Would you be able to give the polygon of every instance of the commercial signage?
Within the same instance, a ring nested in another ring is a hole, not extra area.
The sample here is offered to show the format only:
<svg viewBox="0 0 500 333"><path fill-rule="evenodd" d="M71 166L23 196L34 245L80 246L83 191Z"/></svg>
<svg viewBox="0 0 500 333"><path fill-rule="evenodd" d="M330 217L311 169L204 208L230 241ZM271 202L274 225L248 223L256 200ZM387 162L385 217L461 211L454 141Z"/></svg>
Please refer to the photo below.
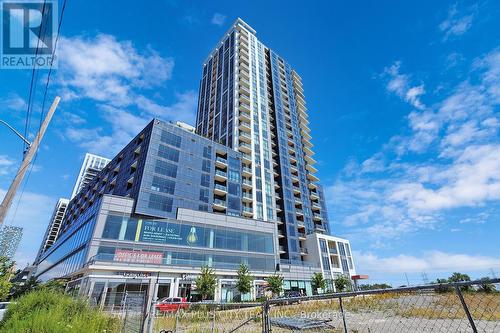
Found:
<svg viewBox="0 0 500 333"><path fill-rule="evenodd" d="M136 251L128 250L116 249L114 257L114 261L121 262L135 263L154 264L161 264L163 261L163 252Z"/></svg>
<svg viewBox="0 0 500 333"><path fill-rule="evenodd" d="M120 272L115 272L116 275L119 275L125 277L142 278L146 278L151 277L151 273L149 272L136 272L122 271L118 271Z"/></svg>
<svg viewBox="0 0 500 333"><path fill-rule="evenodd" d="M140 239L142 242L165 243L173 243L182 239L180 232L180 228L176 227L171 224L161 222L151 221L142 221L142 230Z"/></svg>

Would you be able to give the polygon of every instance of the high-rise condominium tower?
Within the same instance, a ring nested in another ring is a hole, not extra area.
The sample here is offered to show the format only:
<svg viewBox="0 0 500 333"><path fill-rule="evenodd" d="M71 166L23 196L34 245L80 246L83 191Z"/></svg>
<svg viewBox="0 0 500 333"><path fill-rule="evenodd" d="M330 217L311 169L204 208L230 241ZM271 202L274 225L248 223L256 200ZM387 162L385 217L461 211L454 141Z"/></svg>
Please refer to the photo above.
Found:
<svg viewBox="0 0 500 333"><path fill-rule="evenodd" d="M85 157L73 190L71 197L71 199L75 197L77 193L91 181L97 174L100 171L105 167L110 160L106 158L88 153L86 153Z"/></svg>
<svg viewBox="0 0 500 333"><path fill-rule="evenodd" d="M286 61L256 38L256 31L238 18L203 64L196 128L197 133L240 152L244 166L242 172L242 197L247 199L242 210L250 213L253 218L276 223L278 227L280 259L292 263L300 263L308 254L305 245L306 235L313 233L329 233L327 215L322 190L318 183L312 147L304 94L300 76Z"/></svg>
<svg viewBox="0 0 500 333"><path fill-rule="evenodd" d="M12 259L14 256L22 237L23 233L23 227L4 225L0 227L0 256L4 256Z"/></svg>

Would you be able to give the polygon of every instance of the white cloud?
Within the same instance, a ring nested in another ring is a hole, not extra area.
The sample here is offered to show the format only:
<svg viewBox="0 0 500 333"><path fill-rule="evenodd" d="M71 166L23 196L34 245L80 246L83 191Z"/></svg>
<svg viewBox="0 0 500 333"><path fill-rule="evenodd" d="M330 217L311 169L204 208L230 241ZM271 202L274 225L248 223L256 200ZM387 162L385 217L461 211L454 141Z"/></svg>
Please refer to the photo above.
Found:
<svg viewBox="0 0 500 333"><path fill-rule="evenodd" d="M442 33L444 33L443 40L447 40L451 37L458 36L462 35L469 30L472 25L472 22L477 10L477 6L472 7L465 10L466 14L460 14L456 3L450 7L448 11L447 18L439 24L439 28Z"/></svg>
<svg viewBox="0 0 500 333"><path fill-rule="evenodd" d="M118 41L113 35L99 34L94 39L77 36L72 38L61 38L59 50L59 67L58 82L64 89L66 97L81 98L90 98L97 101L109 103L116 106L127 106L134 102L135 89L159 86L170 78L174 65L173 58L162 58L157 52L150 48L141 54L130 41Z"/></svg>
<svg viewBox="0 0 500 333"><path fill-rule="evenodd" d="M500 201L500 146L499 142L500 116L498 109L500 98L500 58L500 49L496 49L474 61L468 78L451 89L449 94L440 101L422 110L414 110L407 116L408 124L405 134L395 136L378 152L361 163L351 161L339 179L327 189L330 208L338 222L350 227L351 234L370 239L374 242L387 238L396 238L408 233L424 229L440 228L440 223L448 220L449 212L455 209L484 207L488 205L497 205ZM406 96L409 77L399 73L399 65L395 64L387 71L395 80L387 86L400 96Z"/></svg>
<svg viewBox="0 0 500 333"><path fill-rule="evenodd" d="M171 78L174 62L172 58L163 57L150 47L141 52L129 41L119 41L112 35L100 34L93 38L82 37L62 38L60 45L60 58L57 82L60 88L60 93L68 100L87 99L96 103L95 108L98 112L98 116L104 121L100 126L91 128L89 122L76 113L66 113L64 119L67 125L64 132L66 138L93 152L111 156L116 153L151 120L155 117L165 120L177 120L194 123L197 104L197 95L191 90L176 94L176 100L170 105L165 105L150 97L152 88L162 87ZM162 96L158 93L153 96Z"/></svg>
<svg viewBox="0 0 500 333"><path fill-rule="evenodd" d="M28 263L32 263L35 258L48 224L53 209L57 199L48 196L30 192L25 192L23 195L18 207L17 208L18 196L16 196L5 220L8 225L13 225L23 227L23 235L17 251L14 258L17 263L17 267L22 268ZM0 188L0 199L5 196L6 191Z"/></svg>
<svg viewBox="0 0 500 333"><path fill-rule="evenodd" d="M372 253L354 252L356 262L357 270L368 273L401 273L426 272L437 272L466 271L470 272L500 267L500 258L496 257L473 255L449 253L437 251L431 251L425 252L418 256L407 255L403 254L391 257L380 257Z"/></svg>
<svg viewBox="0 0 500 333"><path fill-rule="evenodd" d="M425 94L425 90L423 84L416 86L412 86L410 83L410 77L406 74L402 74L400 71L401 63L402 62L398 61L386 68L385 68L383 76L387 76L389 80L386 87L389 92L394 93L401 98L417 109L423 110L426 106L421 102L420 97Z"/></svg>
<svg viewBox="0 0 500 333"><path fill-rule="evenodd" d="M18 95L16 94L9 94L7 98L0 100L0 109L4 110L6 109L14 111L25 111L27 108L27 104L25 100Z"/></svg>
<svg viewBox="0 0 500 333"><path fill-rule="evenodd" d="M212 18L211 21L211 23L216 25L221 26L225 23L226 17L227 16L219 13L215 13Z"/></svg>
<svg viewBox="0 0 500 333"><path fill-rule="evenodd" d="M14 171L15 165L16 162L12 159L6 155L0 155L0 176L4 176L9 174Z"/></svg>

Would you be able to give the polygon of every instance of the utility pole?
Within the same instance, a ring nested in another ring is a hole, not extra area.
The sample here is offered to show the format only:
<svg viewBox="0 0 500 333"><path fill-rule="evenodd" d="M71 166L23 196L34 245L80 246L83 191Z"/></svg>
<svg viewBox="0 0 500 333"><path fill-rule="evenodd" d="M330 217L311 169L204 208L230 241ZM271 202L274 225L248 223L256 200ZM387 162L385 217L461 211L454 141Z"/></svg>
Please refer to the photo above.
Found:
<svg viewBox="0 0 500 333"><path fill-rule="evenodd" d="M33 142L29 144L23 160L0 206L0 225L4 223L5 218L20 185L39 147L41 141L56 109L61 98L57 96L54 100ZM12 127L8 125L10 129L11 129L26 142L26 138L24 138L16 131Z"/></svg>

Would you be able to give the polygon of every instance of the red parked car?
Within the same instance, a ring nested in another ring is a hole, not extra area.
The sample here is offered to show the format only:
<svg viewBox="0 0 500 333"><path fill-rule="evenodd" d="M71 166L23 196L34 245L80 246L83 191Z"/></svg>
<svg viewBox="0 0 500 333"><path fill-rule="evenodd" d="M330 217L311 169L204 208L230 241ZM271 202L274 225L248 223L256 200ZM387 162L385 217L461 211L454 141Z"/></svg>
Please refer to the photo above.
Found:
<svg viewBox="0 0 500 333"><path fill-rule="evenodd" d="M156 309L161 312L176 312L181 309L183 310L187 310L189 308L189 304L187 303L186 298L176 297L172 297L174 298L165 298L160 301L156 304Z"/></svg>

